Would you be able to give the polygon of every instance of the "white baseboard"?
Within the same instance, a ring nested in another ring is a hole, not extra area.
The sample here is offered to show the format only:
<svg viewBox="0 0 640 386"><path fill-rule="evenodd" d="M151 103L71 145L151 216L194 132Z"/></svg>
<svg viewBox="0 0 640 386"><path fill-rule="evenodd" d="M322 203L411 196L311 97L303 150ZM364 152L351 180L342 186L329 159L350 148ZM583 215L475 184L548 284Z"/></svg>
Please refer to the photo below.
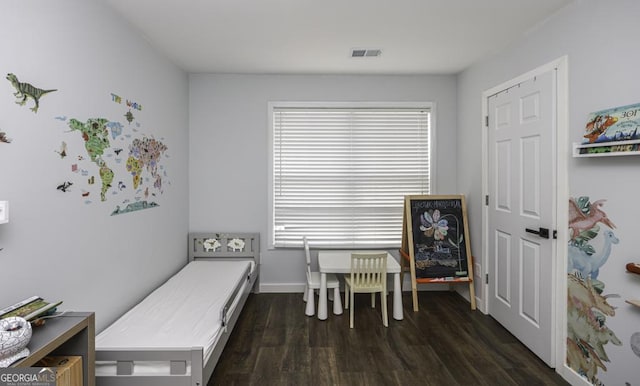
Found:
<svg viewBox="0 0 640 386"><path fill-rule="evenodd" d="M585 377L583 377L577 373L572 369L565 364L564 363L561 367L556 369L556 372L564 379L569 383L574 386L592 386L592 383L588 381Z"/></svg>
<svg viewBox="0 0 640 386"><path fill-rule="evenodd" d="M305 283L267 283L260 281L259 291L262 293L304 293ZM439 284L418 284L418 291L445 291L450 289L448 284ZM411 282L405 280L403 287L403 292L411 292ZM392 290L392 286L390 286L388 290Z"/></svg>
<svg viewBox="0 0 640 386"><path fill-rule="evenodd" d="M305 283L262 283L261 281L259 291L262 293L304 293Z"/></svg>
<svg viewBox="0 0 640 386"><path fill-rule="evenodd" d="M476 306L479 311L486 315L488 314L488 310L485 309L485 304L483 300L477 296L476 297Z"/></svg>

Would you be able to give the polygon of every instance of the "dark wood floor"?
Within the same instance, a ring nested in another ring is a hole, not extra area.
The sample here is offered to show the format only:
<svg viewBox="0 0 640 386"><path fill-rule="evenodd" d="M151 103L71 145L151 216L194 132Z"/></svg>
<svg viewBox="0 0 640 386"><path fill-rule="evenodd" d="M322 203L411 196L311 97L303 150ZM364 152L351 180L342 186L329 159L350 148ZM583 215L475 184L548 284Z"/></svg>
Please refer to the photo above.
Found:
<svg viewBox="0 0 640 386"><path fill-rule="evenodd" d="M330 313L327 321L305 316L302 294L251 294L208 385L463 385L568 385L565 381L542 362L493 319L477 311L471 311L468 303L455 292L419 292L420 312L413 312L410 293L404 293L404 321L393 320L389 307L389 328L382 326L379 303L374 310L370 307L368 294L356 295L355 328L350 330L348 311L339 316Z"/></svg>

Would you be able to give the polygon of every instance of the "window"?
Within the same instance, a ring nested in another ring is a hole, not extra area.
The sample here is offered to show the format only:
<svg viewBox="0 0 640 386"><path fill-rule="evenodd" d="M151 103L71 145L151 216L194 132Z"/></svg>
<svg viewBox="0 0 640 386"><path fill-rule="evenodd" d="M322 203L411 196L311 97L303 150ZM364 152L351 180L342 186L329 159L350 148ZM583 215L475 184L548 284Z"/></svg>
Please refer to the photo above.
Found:
<svg viewBox="0 0 640 386"><path fill-rule="evenodd" d="M430 194L430 104L421 104L420 108L394 105L390 107L366 106L323 106L307 103L272 103L269 110L272 116L270 179L270 247L302 246L301 237L306 235L314 246L329 248L348 248L399 247L401 242L404 201L404 195Z"/></svg>

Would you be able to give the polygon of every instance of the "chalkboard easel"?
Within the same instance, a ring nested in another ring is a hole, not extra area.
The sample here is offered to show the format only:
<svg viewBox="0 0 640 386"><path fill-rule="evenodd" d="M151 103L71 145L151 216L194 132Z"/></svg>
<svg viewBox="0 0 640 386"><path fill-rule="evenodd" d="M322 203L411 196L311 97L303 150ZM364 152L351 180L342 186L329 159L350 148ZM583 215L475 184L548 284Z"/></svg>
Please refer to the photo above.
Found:
<svg viewBox="0 0 640 386"><path fill-rule="evenodd" d="M400 250L401 260L401 277L408 270L411 274L413 305L414 311L418 311L417 284L433 283L450 284L468 283L471 306L472 311L476 309L475 294L473 279L473 264L471 252L465 199L463 195L413 195L405 197L405 206L403 224L402 245Z"/></svg>

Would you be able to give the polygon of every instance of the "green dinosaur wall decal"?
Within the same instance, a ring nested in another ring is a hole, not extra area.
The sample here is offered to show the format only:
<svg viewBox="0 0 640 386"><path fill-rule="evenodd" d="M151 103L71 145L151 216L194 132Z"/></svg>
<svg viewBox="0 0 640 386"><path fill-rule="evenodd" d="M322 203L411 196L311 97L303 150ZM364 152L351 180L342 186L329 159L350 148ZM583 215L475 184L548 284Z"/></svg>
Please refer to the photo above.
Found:
<svg viewBox="0 0 640 386"><path fill-rule="evenodd" d="M33 98L35 105L31 109L35 114L39 107L39 100L43 95L58 90L56 89L45 90L35 87L28 83L19 82L17 76L11 73L9 73L6 78L6 79L10 81L17 91L13 95L18 98L17 104L24 105L29 97Z"/></svg>

